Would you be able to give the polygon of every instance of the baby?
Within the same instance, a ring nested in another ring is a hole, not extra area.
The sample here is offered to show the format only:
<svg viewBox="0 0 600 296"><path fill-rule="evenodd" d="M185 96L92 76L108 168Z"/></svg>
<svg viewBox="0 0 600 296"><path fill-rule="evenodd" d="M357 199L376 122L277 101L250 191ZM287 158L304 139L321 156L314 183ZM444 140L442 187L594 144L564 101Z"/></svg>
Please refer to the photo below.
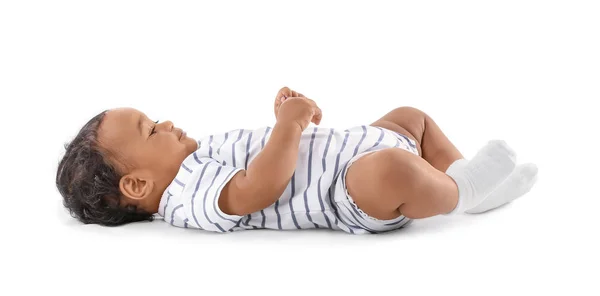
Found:
<svg viewBox="0 0 600 296"><path fill-rule="evenodd" d="M283 230L320 228L338 230L353 234L378 233L402 228L413 220L442 214L481 213L506 204L527 193L537 180L537 167L533 164L516 165L516 153L502 141L491 141L470 160L466 160L428 115L417 109L406 107L396 108L373 123L343 130L308 126L311 122L319 126L322 113L316 102L284 86L277 94L274 105L276 124L253 130L239 129L194 140L170 121L154 122L138 110L126 108L105 111L92 118L66 147L66 152L58 167L56 184L71 215L83 222L114 226L136 221L151 220L157 216L174 226L201 229L223 233L247 229L274 229Z"/></svg>

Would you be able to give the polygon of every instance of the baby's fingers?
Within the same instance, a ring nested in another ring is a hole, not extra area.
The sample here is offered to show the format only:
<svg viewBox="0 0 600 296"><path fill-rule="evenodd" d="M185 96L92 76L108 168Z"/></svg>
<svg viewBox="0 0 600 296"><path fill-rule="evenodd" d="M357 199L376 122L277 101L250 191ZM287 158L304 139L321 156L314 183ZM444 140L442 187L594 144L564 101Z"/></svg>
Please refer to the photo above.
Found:
<svg viewBox="0 0 600 296"><path fill-rule="evenodd" d="M321 121L322 117L322 111L319 107L315 106L314 113L313 117L311 121L317 125L319 125Z"/></svg>
<svg viewBox="0 0 600 296"><path fill-rule="evenodd" d="M288 97L292 97L292 90L287 87L282 87L278 92L276 99L276 101L283 101L284 98Z"/></svg>

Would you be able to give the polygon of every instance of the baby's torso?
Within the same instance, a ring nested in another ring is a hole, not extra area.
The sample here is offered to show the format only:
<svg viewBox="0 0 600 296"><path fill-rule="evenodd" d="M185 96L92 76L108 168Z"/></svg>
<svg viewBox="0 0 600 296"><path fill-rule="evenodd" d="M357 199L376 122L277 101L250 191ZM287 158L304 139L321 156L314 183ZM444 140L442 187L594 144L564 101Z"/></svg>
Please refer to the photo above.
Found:
<svg viewBox="0 0 600 296"><path fill-rule="evenodd" d="M242 217L229 231L260 228L283 229L325 228L340 229L332 222L336 220L333 206L332 193L334 183L338 176L350 159L364 152L406 145L407 141L402 141L401 135L379 127L363 125L344 130L318 127L309 127L302 133L296 169L287 187L279 199L272 205L260 211ZM262 150L270 137L273 128L267 126L256 130L240 129L204 137L198 141L199 149L187 159L208 157L224 166L245 169ZM176 226L193 226L186 215L190 211L179 211L177 215L173 214L173 219L164 219ZM173 201L189 199L184 189L178 194L172 194L179 191L174 188L167 195L167 190L164 197ZM183 183L193 182L193 180L175 180L171 186L179 186Z"/></svg>

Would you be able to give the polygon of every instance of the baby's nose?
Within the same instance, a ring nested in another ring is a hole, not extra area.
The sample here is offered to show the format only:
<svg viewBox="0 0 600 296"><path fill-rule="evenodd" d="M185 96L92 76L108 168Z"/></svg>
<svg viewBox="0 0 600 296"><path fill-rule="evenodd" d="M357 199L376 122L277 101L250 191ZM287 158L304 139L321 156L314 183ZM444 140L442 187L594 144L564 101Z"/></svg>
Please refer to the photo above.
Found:
<svg viewBox="0 0 600 296"><path fill-rule="evenodd" d="M167 131L172 131L174 127L174 126L173 122L172 122L168 120L162 123L162 128L163 128Z"/></svg>

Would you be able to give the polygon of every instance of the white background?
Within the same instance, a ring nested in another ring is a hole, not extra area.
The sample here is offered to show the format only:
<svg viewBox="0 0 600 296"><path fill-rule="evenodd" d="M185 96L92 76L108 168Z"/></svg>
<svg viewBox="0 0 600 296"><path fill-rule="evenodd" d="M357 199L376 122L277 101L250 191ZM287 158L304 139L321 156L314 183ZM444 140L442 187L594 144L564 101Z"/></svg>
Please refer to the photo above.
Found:
<svg viewBox="0 0 600 296"><path fill-rule="evenodd" d="M550 292L574 295L598 295L598 176L598 101L600 94L600 11L598 1L414 1L406 2L230 1L121 1L0 1L0 66L2 203L0 283L4 295L57 292L61 295L172 295L186 291L195 295L409 295L435 294L468 295L539 295ZM72 139L86 121L104 109L130 105L147 113L152 119L171 120L195 138L236 128L250 128L275 124L272 103L278 88L288 86L315 100L325 112L321 126L342 128L371 123L397 106L415 106L431 115L468 159L490 139L504 139L518 152L520 162L533 162L539 166L539 181L530 193L510 205L484 215L433 218L417 221L405 230L383 235L357 236L328 231L247 231L224 235L174 228L163 222L142 223L115 228L82 225L67 215L55 186L56 165L64 152L63 144Z"/></svg>

